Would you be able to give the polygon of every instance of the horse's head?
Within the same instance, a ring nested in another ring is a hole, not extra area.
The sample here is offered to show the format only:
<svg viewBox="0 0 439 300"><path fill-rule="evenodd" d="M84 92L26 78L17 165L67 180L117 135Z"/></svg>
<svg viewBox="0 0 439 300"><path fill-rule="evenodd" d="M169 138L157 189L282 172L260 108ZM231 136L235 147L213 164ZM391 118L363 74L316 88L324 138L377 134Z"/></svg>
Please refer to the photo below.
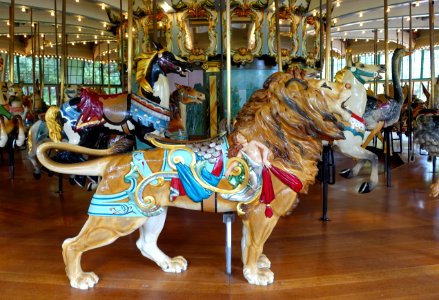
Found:
<svg viewBox="0 0 439 300"><path fill-rule="evenodd" d="M187 62L170 52L165 50L160 50L157 55L157 62L160 68L165 74L174 73L178 74L183 77L185 77L185 72L189 72L193 71L192 64Z"/></svg>
<svg viewBox="0 0 439 300"><path fill-rule="evenodd" d="M384 73L386 70L385 65L365 64L361 62L355 62L350 66L346 66L346 69L350 70L356 79L360 81L363 85L366 82L376 79L382 79L382 77L379 73Z"/></svg>
<svg viewBox="0 0 439 300"><path fill-rule="evenodd" d="M188 86L175 83L176 88L177 88L176 92L178 93L179 102L183 103L184 104L194 103L199 104L203 103L206 99L205 94L201 92L200 92L193 88Z"/></svg>

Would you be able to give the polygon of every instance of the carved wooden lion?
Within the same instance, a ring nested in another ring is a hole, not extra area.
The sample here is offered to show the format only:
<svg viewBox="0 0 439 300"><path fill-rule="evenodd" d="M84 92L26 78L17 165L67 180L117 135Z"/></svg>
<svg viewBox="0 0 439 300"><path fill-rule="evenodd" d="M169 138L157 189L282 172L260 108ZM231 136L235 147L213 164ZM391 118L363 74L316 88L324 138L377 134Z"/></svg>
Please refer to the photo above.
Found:
<svg viewBox="0 0 439 300"><path fill-rule="evenodd" d="M267 79L262 89L255 92L237 116L234 130L230 136L221 136L209 141L175 143L150 137L150 141L156 145L155 149L119 154L117 146L107 150L95 150L62 143L46 143L38 147L38 158L43 165L54 172L102 177L89 209L89 217L78 236L65 240L63 244L63 256L71 286L82 289L93 287L98 281L98 276L92 272L84 272L81 267L81 255L86 251L107 245L140 228L140 237L136 244L143 255L152 260L166 272L178 273L187 270L187 261L181 256L170 258L157 247L157 239L165 223L167 207L171 206L213 212L237 211L244 224L242 243L243 274L250 284L265 285L273 283L274 275L270 268L270 261L262 252L264 244L278 221L295 203L298 192L307 192L309 185L313 183L317 172L317 164L322 148L322 140L343 139L343 126L350 116L343 104L350 96L350 86L317 80L302 81L286 73L275 73ZM48 153L51 149L67 150L100 157L86 162L70 165L63 165L50 160ZM256 150L251 145L268 150L262 160L255 159ZM239 134L240 139L230 138ZM244 145L236 145L238 140Z"/></svg>

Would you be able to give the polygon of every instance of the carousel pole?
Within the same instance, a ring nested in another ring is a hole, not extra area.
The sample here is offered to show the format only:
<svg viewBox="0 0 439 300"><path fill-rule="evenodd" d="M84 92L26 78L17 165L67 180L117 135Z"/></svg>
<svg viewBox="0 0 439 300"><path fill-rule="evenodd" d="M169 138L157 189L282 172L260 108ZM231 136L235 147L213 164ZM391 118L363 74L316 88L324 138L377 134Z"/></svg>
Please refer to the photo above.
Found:
<svg viewBox="0 0 439 300"><path fill-rule="evenodd" d="M389 52L389 48L388 41L389 43L388 36L388 0L384 0L384 33L385 53L385 70L386 68L385 77L385 82L384 91L387 96L389 93L389 61L388 56Z"/></svg>
<svg viewBox="0 0 439 300"><path fill-rule="evenodd" d="M11 3L9 9L9 81L14 83L14 31L15 17L14 13L15 5L15 1L11 0ZM10 179L13 180L14 178L14 148L13 144L12 139L8 139L7 145L8 147L9 172Z"/></svg>
<svg viewBox="0 0 439 300"><path fill-rule="evenodd" d="M319 23L320 21L319 32L320 37L319 46L319 55L320 65L320 69L319 74L320 72L320 78L322 78L322 74L323 70L322 65L323 59L322 61L323 54L323 50L324 32L324 26L322 26L323 22L323 9L322 4L323 6L322 0L319 0Z"/></svg>
<svg viewBox="0 0 439 300"><path fill-rule="evenodd" d="M128 75L128 84L127 88L128 94L132 94L132 67L133 61L132 63L133 47L133 34L132 30L133 24L133 5L132 0L129 0L128 3L128 29L127 27L128 33L128 63L127 61L128 67L128 71L127 69Z"/></svg>
<svg viewBox="0 0 439 300"><path fill-rule="evenodd" d="M13 83L14 81L14 43L15 41L14 36L15 12L15 0L11 0L11 3L9 9L9 34L10 38L9 39L9 81Z"/></svg>
<svg viewBox="0 0 439 300"><path fill-rule="evenodd" d="M111 44L107 43L107 66L108 82L108 94L112 94L110 92L110 45Z"/></svg>
<svg viewBox="0 0 439 300"><path fill-rule="evenodd" d="M279 8L279 0L276 0L274 1L275 5L275 26L277 42L277 55L278 71L281 72L282 72L282 56L281 49L280 30L280 23L279 25L280 20L279 13L280 15Z"/></svg>
<svg viewBox="0 0 439 300"><path fill-rule="evenodd" d="M152 0L153 7L153 39L156 43L158 41L157 38L157 20L156 15L157 17L157 2L156 0ZM131 30L131 27L130 28Z"/></svg>
<svg viewBox="0 0 439 300"><path fill-rule="evenodd" d="M374 64L377 65L378 63L378 30L376 29L374 29ZM374 81L374 93L375 97L377 95L377 91L378 79L375 78Z"/></svg>
<svg viewBox="0 0 439 300"><path fill-rule="evenodd" d="M231 27L230 12L230 0L226 0L226 96L227 102L226 106L227 110L227 130L230 134L231 128L231 43L231 32L230 25Z"/></svg>
<svg viewBox="0 0 439 300"><path fill-rule="evenodd" d="M122 7L122 0L120 0L120 7L119 11L121 23L119 30L119 37L120 45L119 56L120 76L121 80L122 90L123 92L125 89L125 83L124 64L124 29L123 31L124 25L123 26L124 22L123 23L124 17Z"/></svg>
<svg viewBox="0 0 439 300"><path fill-rule="evenodd" d="M45 62L45 35L44 33L40 34L42 35L42 41L41 50L42 50L41 52L43 64L43 68L44 70ZM51 105L51 100L50 87L48 90L49 101L49 105ZM44 85L44 80L43 83Z"/></svg>
<svg viewBox="0 0 439 300"><path fill-rule="evenodd" d="M61 94L60 100L57 104L58 106L62 105L63 100L62 102L61 98L63 98L65 93L66 73L66 66L67 46L66 25L66 0L62 0L62 39L61 44L62 42L61 53L61 73L60 96Z"/></svg>
<svg viewBox="0 0 439 300"><path fill-rule="evenodd" d="M33 10L31 7L30 12L31 32L31 43L32 63L32 71L33 91L33 109L35 112L35 107L36 103L35 103L36 79L35 62L36 64L35 57L35 38L33 22Z"/></svg>
<svg viewBox="0 0 439 300"><path fill-rule="evenodd" d="M323 146L322 161L321 169L322 187L322 217L319 219L324 222L329 221L327 214L328 210L328 187L330 179L330 159L332 150L330 144L328 144ZM325 60L325 80L330 82L331 78L331 17L331 13L332 7L331 0L326 0L326 37Z"/></svg>
<svg viewBox="0 0 439 300"><path fill-rule="evenodd" d="M412 102L412 67L412 55L410 55L408 59L409 59L409 91L408 100L407 111L408 119L407 117L408 145L408 161L410 161L412 157L413 150L412 121L412 110L411 106ZM409 8L409 52L412 52L412 33L413 35L412 28L412 3L410 3Z"/></svg>
<svg viewBox="0 0 439 300"><path fill-rule="evenodd" d="M40 24L38 21L36 30L37 34L36 35L37 39L36 44L37 42L38 56L38 61L40 73L39 75L40 83L40 93L42 98L44 99L44 61L42 60L41 51L40 32Z"/></svg>
<svg viewBox="0 0 439 300"><path fill-rule="evenodd" d="M430 108L436 108L437 104L435 101L434 87L435 83L435 69L434 48L434 17L435 19L434 10L434 2L433 0L429 0L429 30L430 52L430 70L431 74L430 91Z"/></svg>
<svg viewBox="0 0 439 300"><path fill-rule="evenodd" d="M62 105L61 104L59 89L59 66L58 39L58 28L57 9L57 0L54 0L55 20L55 47L56 67L56 72L57 76L56 77L56 105L58 106Z"/></svg>
<svg viewBox="0 0 439 300"><path fill-rule="evenodd" d="M331 0L327 0L326 3L326 39L325 60L325 76L326 80L331 80L330 75L331 77L331 15L332 5Z"/></svg>

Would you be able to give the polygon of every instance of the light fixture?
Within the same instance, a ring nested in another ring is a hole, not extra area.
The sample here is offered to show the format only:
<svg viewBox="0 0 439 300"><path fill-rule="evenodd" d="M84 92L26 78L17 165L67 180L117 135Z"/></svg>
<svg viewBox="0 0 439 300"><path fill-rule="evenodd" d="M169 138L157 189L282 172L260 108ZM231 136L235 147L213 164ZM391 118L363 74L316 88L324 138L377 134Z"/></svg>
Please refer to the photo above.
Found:
<svg viewBox="0 0 439 300"><path fill-rule="evenodd" d="M338 20L335 18L333 20L334 24L336 24Z"/></svg>
<svg viewBox="0 0 439 300"><path fill-rule="evenodd" d="M80 27L78 27L78 31L81 32L82 30L82 28Z"/></svg>
<svg viewBox="0 0 439 300"><path fill-rule="evenodd" d="M105 22L103 22L103 27L106 28L107 27L107 23Z"/></svg>
<svg viewBox="0 0 439 300"><path fill-rule="evenodd" d="M26 38L27 38L27 34L24 34L23 37Z"/></svg>
<svg viewBox="0 0 439 300"><path fill-rule="evenodd" d="M107 40L107 44L110 44L110 40Z"/></svg>
<svg viewBox="0 0 439 300"><path fill-rule="evenodd" d="M365 30L362 30L362 34L365 34Z"/></svg>
<svg viewBox="0 0 439 300"><path fill-rule="evenodd" d="M20 11L25 13L26 11L26 7L23 6L21 9L22 10Z"/></svg>
<svg viewBox="0 0 439 300"><path fill-rule="evenodd" d="M362 27L363 25L362 21L361 23L360 21L359 26Z"/></svg>
<svg viewBox="0 0 439 300"><path fill-rule="evenodd" d="M94 39L97 39L97 35L94 35Z"/></svg>
<svg viewBox="0 0 439 300"><path fill-rule="evenodd" d="M337 27L337 31L340 31L340 27Z"/></svg>
<svg viewBox="0 0 439 300"><path fill-rule="evenodd" d="M347 34L347 32L344 32L345 37Z"/></svg>
<svg viewBox="0 0 439 300"><path fill-rule="evenodd" d="M340 7L340 1L337 1L336 3L336 7Z"/></svg>
<svg viewBox="0 0 439 300"><path fill-rule="evenodd" d="M418 1L416 1L415 6L418 7L420 6L420 2Z"/></svg>
<svg viewBox="0 0 439 300"><path fill-rule="evenodd" d="M80 16L77 17L78 22L81 22L82 21L82 17Z"/></svg>
<svg viewBox="0 0 439 300"><path fill-rule="evenodd" d="M53 11L54 10L50 11L50 14L52 17L55 16L55 12Z"/></svg>
<svg viewBox="0 0 439 300"><path fill-rule="evenodd" d="M101 33L102 37L104 34L104 32L102 30Z"/></svg>
<svg viewBox="0 0 439 300"><path fill-rule="evenodd" d="M86 45L86 41L83 41L83 45Z"/></svg>
<svg viewBox="0 0 439 300"><path fill-rule="evenodd" d="M41 37L44 38L44 33L43 34L42 32Z"/></svg>
<svg viewBox="0 0 439 300"><path fill-rule="evenodd" d="M57 37L62 38L62 35L60 34L57 35L59 36Z"/></svg>
<svg viewBox="0 0 439 300"><path fill-rule="evenodd" d="M77 33L76 38L79 39L79 34L78 35Z"/></svg>
<svg viewBox="0 0 439 300"><path fill-rule="evenodd" d="M101 4L101 9L104 10L105 10L106 6L106 4L104 3Z"/></svg>
<svg viewBox="0 0 439 300"><path fill-rule="evenodd" d="M75 42L70 43L72 44L73 47L75 44Z"/></svg>
<svg viewBox="0 0 439 300"><path fill-rule="evenodd" d="M7 26L11 26L10 25L9 21L6 22Z"/></svg>
<svg viewBox="0 0 439 300"><path fill-rule="evenodd" d="M390 7L387 8L387 13L391 12L390 11Z"/></svg>
<svg viewBox="0 0 439 300"><path fill-rule="evenodd" d="M364 17L363 16L363 12L360 12L359 15L360 18Z"/></svg>
<svg viewBox="0 0 439 300"><path fill-rule="evenodd" d="M79 0L75 0L76 3L79 3Z"/></svg>

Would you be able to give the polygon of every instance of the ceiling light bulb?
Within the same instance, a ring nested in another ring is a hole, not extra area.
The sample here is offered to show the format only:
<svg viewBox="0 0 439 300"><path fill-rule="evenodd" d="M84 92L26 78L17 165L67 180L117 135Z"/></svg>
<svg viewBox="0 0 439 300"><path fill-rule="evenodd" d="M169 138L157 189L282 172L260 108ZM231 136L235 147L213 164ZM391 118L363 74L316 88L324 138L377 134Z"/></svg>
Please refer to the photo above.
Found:
<svg viewBox="0 0 439 300"><path fill-rule="evenodd" d="M79 34L78 35L77 33L76 38L79 39Z"/></svg>
<svg viewBox="0 0 439 300"><path fill-rule="evenodd" d="M101 6L102 10L105 10L106 6L105 3L102 3Z"/></svg>
<svg viewBox="0 0 439 300"><path fill-rule="evenodd" d="M21 10L22 12L26 12L26 7L22 7Z"/></svg>
<svg viewBox="0 0 439 300"><path fill-rule="evenodd" d="M50 14L52 17L55 16L55 12L53 11L51 11Z"/></svg>
<svg viewBox="0 0 439 300"><path fill-rule="evenodd" d="M81 16L78 16L78 22L81 22L82 20Z"/></svg>
<svg viewBox="0 0 439 300"><path fill-rule="evenodd" d="M82 28L80 27L78 27L78 31L81 32L82 30Z"/></svg>
<svg viewBox="0 0 439 300"><path fill-rule="evenodd" d="M363 12L360 12L359 15L360 18L364 17L363 16Z"/></svg>

